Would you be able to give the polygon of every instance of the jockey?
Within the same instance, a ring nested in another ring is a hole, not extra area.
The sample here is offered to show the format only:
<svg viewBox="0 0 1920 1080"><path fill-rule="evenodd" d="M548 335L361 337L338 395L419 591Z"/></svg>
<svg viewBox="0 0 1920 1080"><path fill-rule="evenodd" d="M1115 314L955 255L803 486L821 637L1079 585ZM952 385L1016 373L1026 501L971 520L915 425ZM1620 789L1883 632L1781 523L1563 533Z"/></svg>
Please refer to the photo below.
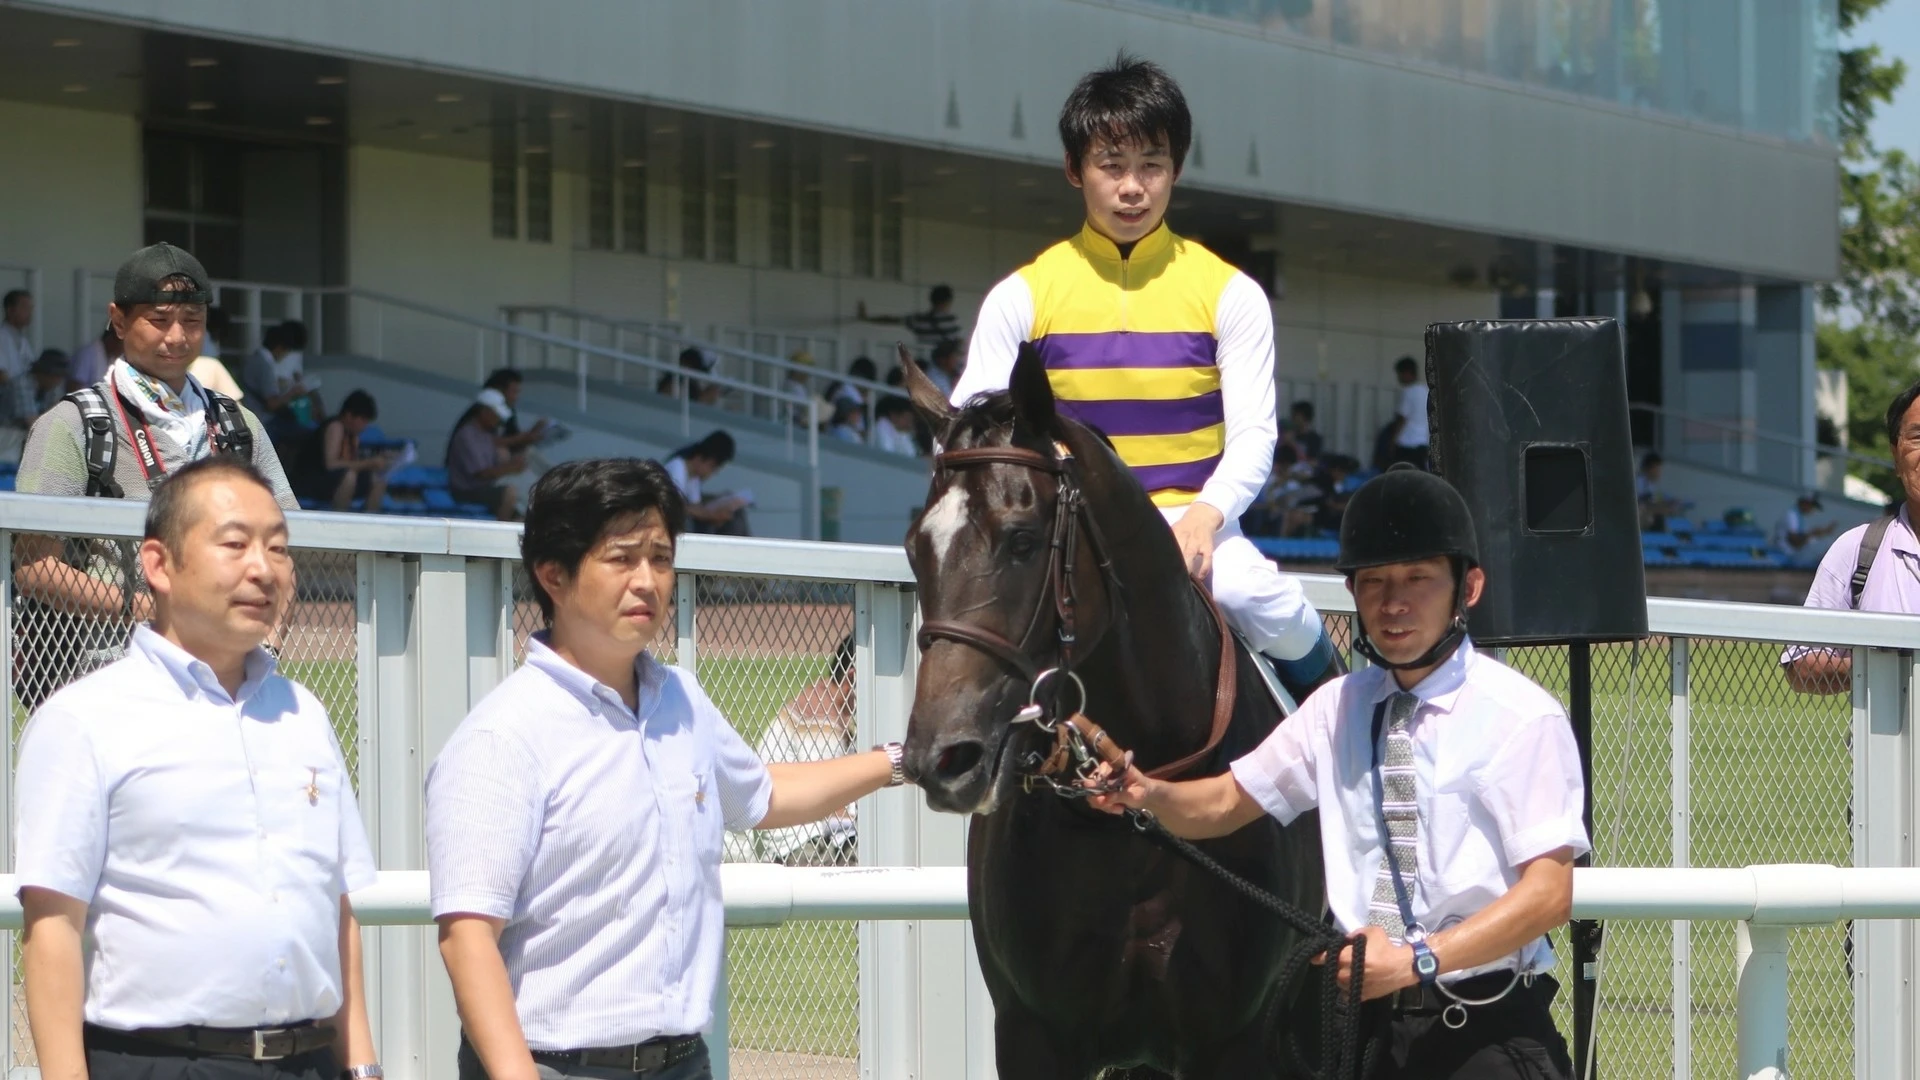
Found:
<svg viewBox="0 0 1920 1080"><path fill-rule="evenodd" d="M1253 280L1193 241L1172 234L1162 219L1191 141L1191 118L1179 86L1158 66L1122 54L1111 67L1085 75L1069 97L1059 120L1067 181L1082 192L1087 216L1082 229L997 285L984 302L952 400L957 407L978 394L1007 389L1020 343L1032 340L1044 357L1060 412L1106 435L1171 525L1189 573L1210 586L1226 619L1269 658L1297 696L1340 672L1322 621L1295 578L1283 574L1242 535L1237 521L1266 483L1277 440L1272 314L1266 295Z"/></svg>

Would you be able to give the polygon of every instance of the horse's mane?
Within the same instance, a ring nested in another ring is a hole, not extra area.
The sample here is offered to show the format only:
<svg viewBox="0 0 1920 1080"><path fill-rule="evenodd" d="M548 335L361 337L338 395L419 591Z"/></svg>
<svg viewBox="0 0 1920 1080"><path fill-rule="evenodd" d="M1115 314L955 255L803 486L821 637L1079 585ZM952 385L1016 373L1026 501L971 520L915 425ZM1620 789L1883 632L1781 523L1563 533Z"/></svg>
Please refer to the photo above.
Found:
<svg viewBox="0 0 1920 1080"><path fill-rule="evenodd" d="M1011 435L1015 417L1010 391L1000 390L976 394L961 406L948 426L942 442L951 448L985 445L987 438L1004 429ZM1115 448L1111 438L1097 427L1061 416L1056 419L1063 429L1056 434L1070 437L1072 427L1084 430L1112 452Z"/></svg>

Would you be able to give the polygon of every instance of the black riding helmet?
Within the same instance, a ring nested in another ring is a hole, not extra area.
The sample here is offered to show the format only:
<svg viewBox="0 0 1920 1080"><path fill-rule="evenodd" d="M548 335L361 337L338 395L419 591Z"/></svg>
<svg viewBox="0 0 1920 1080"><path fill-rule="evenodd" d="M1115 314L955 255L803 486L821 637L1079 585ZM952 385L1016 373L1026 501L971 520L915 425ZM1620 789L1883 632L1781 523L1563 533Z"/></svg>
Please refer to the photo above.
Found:
<svg viewBox="0 0 1920 1080"><path fill-rule="evenodd" d="M1400 462L1360 487L1351 497L1342 520L1337 568L1351 580L1358 569L1445 556L1452 562L1455 583L1453 623L1439 641L1419 658L1399 665L1385 660L1373 645L1363 623L1359 623L1354 645L1376 665L1395 670L1425 667L1454 648L1466 634L1465 579L1467 569L1479 565L1477 541L1471 514L1463 497L1443 478Z"/></svg>

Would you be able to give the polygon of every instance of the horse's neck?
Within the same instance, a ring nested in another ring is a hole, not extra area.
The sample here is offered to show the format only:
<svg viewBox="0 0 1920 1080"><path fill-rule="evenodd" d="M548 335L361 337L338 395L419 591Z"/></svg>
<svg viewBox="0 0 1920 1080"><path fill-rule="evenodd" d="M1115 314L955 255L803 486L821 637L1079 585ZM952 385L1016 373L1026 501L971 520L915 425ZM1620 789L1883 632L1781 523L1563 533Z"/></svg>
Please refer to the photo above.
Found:
<svg viewBox="0 0 1920 1080"><path fill-rule="evenodd" d="M1201 747L1210 731L1219 662L1220 632L1204 599L1179 569L1177 557L1169 558L1153 543L1127 546L1145 550L1114 554L1114 572L1124 589L1117 601L1126 604L1125 614L1115 611L1109 637L1098 650L1113 666L1110 675L1089 683L1089 692L1102 712L1092 714L1124 748L1131 749L1148 766L1175 760Z"/></svg>

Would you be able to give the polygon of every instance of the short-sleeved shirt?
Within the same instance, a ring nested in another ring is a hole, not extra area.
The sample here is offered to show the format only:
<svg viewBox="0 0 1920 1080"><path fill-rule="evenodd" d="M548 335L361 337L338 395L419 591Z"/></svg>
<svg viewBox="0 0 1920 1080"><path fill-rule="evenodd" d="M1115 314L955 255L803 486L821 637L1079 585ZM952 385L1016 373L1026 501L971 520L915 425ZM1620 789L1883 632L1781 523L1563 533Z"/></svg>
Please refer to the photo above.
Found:
<svg viewBox="0 0 1920 1080"><path fill-rule="evenodd" d="M1920 542L1912 529L1908 509L1904 505L1887 529L1861 592L1859 611L1920 614ZM1804 602L1804 607L1837 610L1852 610L1851 581L1869 524L1859 525L1838 536L1822 558ZM1784 650L1780 661L1787 664L1811 653L1833 651L1809 645L1793 645Z"/></svg>
<svg viewBox="0 0 1920 1080"><path fill-rule="evenodd" d="M349 777L325 708L308 690L276 673L271 655L255 649L237 694L229 695L206 664L143 625L135 630L126 657L57 692L33 715L21 743L17 782L17 884L44 888L87 902L85 1020L119 1030L186 1025L260 1027L333 1017L344 1001L338 947L342 893L374 884L376 873Z"/></svg>
<svg viewBox="0 0 1920 1080"><path fill-rule="evenodd" d="M475 707L430 767L427 784L426 829L434 917L466 913L506 920L499 942L525 1037L533 1049L562 1050L637 1043L662 1035L691 1034L708 1025L725 936L720 873L724 829L750 829L767 813L773 785L764 766L715 708L690 673L640 657L638 707L629 711L616 692L565 661L538 634L529 644L526 663Z"/></svg>
<svg viewBox="0 0 1920 1080"><path fill-rule="evenodd" d="M905 328L915 335L917 345L928 348L947 342L958 342L963 334L957 316L950 311L943 312L929 309L906 316L902 321Z"/></svg>
<svg viewBox="0 0 1920 1080"><path fill-rule="evenodd" d="M447 471L449 487L455 490L480 488L494 482L480 477L480 473L493 468L498 464L498 454L494 435L484 429L476 422L470 420L455 432L450 442L445 466Z"/></svg>
<svg viewBox="0 0 1920 1080"><path fill-rule="evenodd" d="M78 405L64 400L42 415L29 432L16 481L16 490L26 493L60 496L82 496L86 494L85 430ZM242 405L239 410L252 436L252 463L270 483L276 502L284 509L299 509L278 457L259 420ZM114 423L116 451L113 474L126 498L145 501L152 490L125 423ZM158 428L150 432L163 464L170 472L189 462L188 451ZM152 484L164 478L156 476Z"/></svg>
<svg viewBox="0 0 1920 1080"><path fill-rule="evenodd" d="M1410 448L1427 446L1430 442L1430 433L1428 413L1429 387L1417 382L1400 388L1396 413L1404 422L1395 440L1396 446Z"/></svg>
<svg viewBox="0 0 1920 1080"><path fill-rule="evenodd" d="M665 463L664 468L686 502L691 505L698 505L702 499L702 484L700 478L690 474L684 458L676 455Z"/></svg>
<svg viewBox="0 0 1920 1080"><path fill-rule="evenodd" d="M1413 915L1430 932L1441 931L1487 907L1514 886L1523 864L1566 847L1577 856L1590 848L1583 822L1584 785L1570 725L1560 703L1534 682L1464 643L1412 690L1422 701L1409 727L1414 748L1418 825L1418 873L1410 884ZM1267 812L1284 823L1318 807L1329 906L1342 932L1355 933L1366 927L1374 883L1384 859L1380 809L1372 780L1375 710L1400 687L1387 670L1377 667L1350 674L1320 689L1256 749L1232 764L1234 779ZM1552 953L1543 937L1491 964L1445 976L1450 981L1501 968L1538 973L1552 967Z"/></svg>

